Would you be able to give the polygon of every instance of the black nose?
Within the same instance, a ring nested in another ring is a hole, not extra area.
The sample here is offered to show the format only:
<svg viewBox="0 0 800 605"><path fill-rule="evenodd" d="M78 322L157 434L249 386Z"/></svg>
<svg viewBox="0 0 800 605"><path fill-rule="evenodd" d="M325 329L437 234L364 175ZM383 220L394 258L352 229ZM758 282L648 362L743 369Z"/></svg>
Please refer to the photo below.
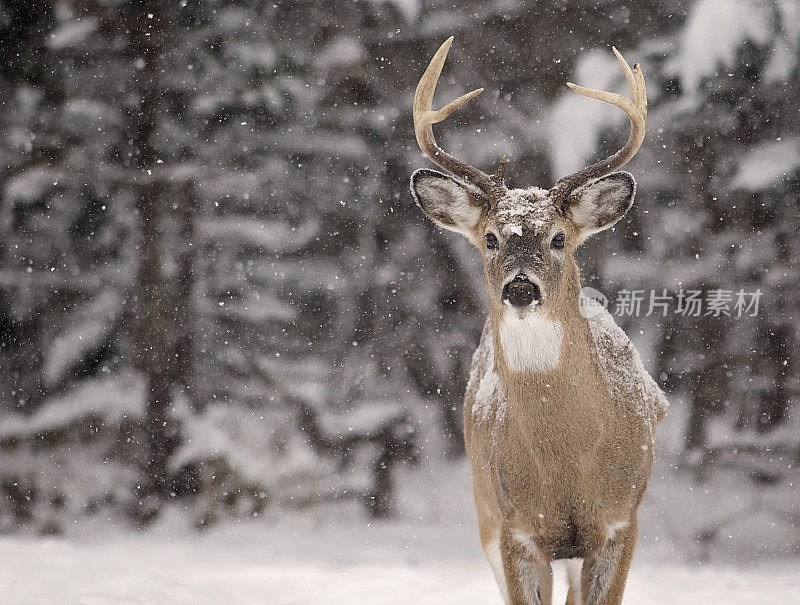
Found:
<svg viewBox="0 0 800 605"><path fill-rule="evenodd" d="M526 306L541 299L541 292L539 287L525 276L521 274L516 276L513 280L505 285L503 289L502 296L503 301L507 301L513 306Z"/></svg>

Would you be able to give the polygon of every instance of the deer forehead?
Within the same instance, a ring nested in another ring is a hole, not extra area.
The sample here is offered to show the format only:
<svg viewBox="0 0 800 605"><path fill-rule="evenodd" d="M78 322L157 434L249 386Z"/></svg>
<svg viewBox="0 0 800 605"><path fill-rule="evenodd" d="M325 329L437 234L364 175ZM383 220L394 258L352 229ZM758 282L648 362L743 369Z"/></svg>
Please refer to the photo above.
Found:
<svg viewBox="0 0 800 605"><path fill-rule="evenodd" d="M494 220L499 231L506 236L514 234L520 236L544 232L556 219L558 212L546 190L535 188L509 190L497 204Z"/></svg>

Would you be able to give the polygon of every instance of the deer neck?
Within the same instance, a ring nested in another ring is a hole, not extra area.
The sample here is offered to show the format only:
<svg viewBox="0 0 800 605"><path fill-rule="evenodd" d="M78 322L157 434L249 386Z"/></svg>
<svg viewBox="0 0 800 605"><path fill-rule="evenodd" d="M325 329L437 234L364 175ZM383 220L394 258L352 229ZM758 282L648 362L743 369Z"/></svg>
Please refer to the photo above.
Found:
<svg viewBox="0 0 800 605"><path fill-rule="evenodd" d="M520 316L515 309L508 307L493 309L492 323L495 346L495 365L510 399L514 397L515 392L531 394L540 385L547 385L548 390L556 385L565 385L573 383L576 375L590 377L594 376L588 322L580 313L579 306L580 280L576 270L567 272L560 299L541 309L532 309Z"/></svg>

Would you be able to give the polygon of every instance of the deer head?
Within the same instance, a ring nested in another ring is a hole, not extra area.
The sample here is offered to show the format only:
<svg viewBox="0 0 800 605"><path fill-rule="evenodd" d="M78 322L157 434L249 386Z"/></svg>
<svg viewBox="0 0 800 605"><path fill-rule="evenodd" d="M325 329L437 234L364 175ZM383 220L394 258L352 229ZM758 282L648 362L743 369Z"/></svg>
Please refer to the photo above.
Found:
<svg viewBox="0 0 800 605"><path fill-rule="evenodd" d="M608 228L617 222L633 204L636 183L628 172L615 172L633 157L643 142L646 126L646 95L643 74L638 64L631 68L618 51L614 52L625 72L632 99L613 93L590 89L567 83L577 93L613 104L625 112L631 123L630 135L625 145L611 156L560 180L549 190L537 188L509 189L504 184L505 157L494 174L490 175L459 160L440 148L434 138L432 127L480 93L483 89L472 91L436 111L432 110L434 91L452 41L452 36L437 51L417 86L413 107L415 133L419 146L429 159L450 174L427 169L418 170L412 176L411 189L417 204L437 224L466 236L481 251L486 283L493 314L517 321L533 315L552 319L577 310L580 287L578 271L573 258L576 248L590 235Z"/></svg>

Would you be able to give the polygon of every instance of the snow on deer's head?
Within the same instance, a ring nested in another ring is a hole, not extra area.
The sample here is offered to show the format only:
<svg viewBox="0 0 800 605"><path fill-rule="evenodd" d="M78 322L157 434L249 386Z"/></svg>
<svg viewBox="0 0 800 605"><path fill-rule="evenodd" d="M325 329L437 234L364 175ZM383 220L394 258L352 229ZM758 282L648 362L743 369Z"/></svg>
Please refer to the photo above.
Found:
<svg viewBox="0 0 800 605"><path fill-rule="evenodd" d="M646 97L643 76L638 64L632 70L619 53L614 51L624 69L633 100L617 94L568 85L583 95L605 101L620 107L631 120L631 133L624 147L608 158L561 179L550 189L507 189L504 182L505 158L492 176L457 159L438 147L433 135L432 124L440 122L483 90L472 91L436 111L432 110L433 93L451 44L451 37L439 49L419 83L414 100L414 120L417 140L425 155L449 174L427 169L416 170L411 179L411 190L418 205L437 224L466 236L481 251L487 288L493 311L518 320L535 313L555 318L566 305L577 307L579 291L578 275L573 256L578 245L587 237L616 223L632 205L635 193L635 181L629 173L616 171L629 161L640 147L644 137L646 124Z"/></svg>

